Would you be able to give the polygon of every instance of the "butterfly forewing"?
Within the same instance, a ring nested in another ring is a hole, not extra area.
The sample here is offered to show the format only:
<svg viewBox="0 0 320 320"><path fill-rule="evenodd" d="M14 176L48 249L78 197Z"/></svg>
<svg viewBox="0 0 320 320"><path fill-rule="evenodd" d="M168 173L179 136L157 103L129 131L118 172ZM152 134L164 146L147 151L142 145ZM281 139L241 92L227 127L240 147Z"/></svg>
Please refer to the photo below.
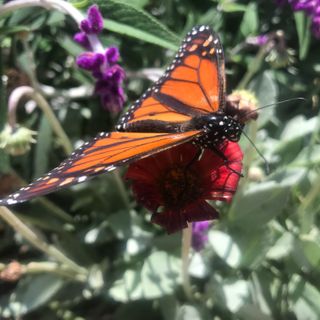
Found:
<svg viewBox="0 0 320 320"><path fill-rule="evenodd" d="M145 121L156 120L176 123L180 123L188 121L196 115L215 112L224 107L225 92L224 61L222 47L218 36L207 26L196 26L188 33L171 65L167 69L164 75L138 100L120 120L117 129L121 131L127 129L129 125L139 121Z"/></svg>
<svg viewBox="0 0 320 320"><path fill-rule="evenodd" d="M103 133L84 145L73 153L70 157L46 175L15 193L0 201L0 205L8 205L24 201L36 196L43 195L66 186L82 182L88 178L104 172L113 170L114 168L157 153L188 141L198 139L206 133L203 129L195 130L191 127L184 125L199 116L214 113L224 108L225 90L224 63L222 47L218 36L207 26L199 26L193 28L187 35L180 48L174 60L165 73L129 110L120 120L116 128L119 132Z"/></svg>
<svg viewBox="0 0 320 320"><path fill-rule="evenodd" d="M82 182L89 178L101 173L113 170L118 166L123 165L170 148L195 138L200 133L197 131L189 131L191 132L170 134L162 133L125 133L119 132L105 133L101 133L89 143L85 144L77 150L66 160L57 167L41 178L11 195L7 198L0 200L0 205L9 205L25 201L33 197L46 194L66 186Z"/></svg>

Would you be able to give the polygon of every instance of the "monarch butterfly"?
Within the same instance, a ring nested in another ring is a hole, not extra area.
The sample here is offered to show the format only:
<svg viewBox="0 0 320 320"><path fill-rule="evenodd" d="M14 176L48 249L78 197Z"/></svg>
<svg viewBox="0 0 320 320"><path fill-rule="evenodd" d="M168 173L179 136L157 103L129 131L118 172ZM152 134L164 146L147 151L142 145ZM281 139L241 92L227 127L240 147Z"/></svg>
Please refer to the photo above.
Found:
<svg viewBox="0 0 320 320"><path fill-rule="evenodd" d="M218 35L212 31L209 26L201 25L193 28L186 36L172 63L161 78L150 88L133 104L116 125L116 131L109 133L102 132L92 140L85 143L56 168L34 182L15 193L0 201L1 205L9 205L25 201L33 197L43 195L66 186L82 182L92 176L113 170L117 167L149 156L184 143L190 141L202 148L210 148L219 153L219 147L224 140L239 141L243 126L234 111L229 113L225 106L225 82L223 49Z"/></svg>

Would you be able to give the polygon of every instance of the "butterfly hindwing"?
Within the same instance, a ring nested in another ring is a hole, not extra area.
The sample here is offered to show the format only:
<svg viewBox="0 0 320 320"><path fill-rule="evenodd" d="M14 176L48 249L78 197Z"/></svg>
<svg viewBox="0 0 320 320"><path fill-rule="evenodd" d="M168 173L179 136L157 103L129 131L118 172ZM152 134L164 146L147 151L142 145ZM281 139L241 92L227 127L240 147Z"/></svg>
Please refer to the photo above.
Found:
<svg viewBox="0 0 320 320"><path fill-rule="evenodd" d="M209 26L196 26L188 33L171 65L167 69L165 73L129 110L120 120L116 128L120 131L125 131L129 125L139 121L148 121L153 120L179 123L191 120L192 117L196 115L215 112L224 107L225 89L224 60L222 46L218 36Z"/></svg>
<svg viewBox="0 0 320 320"><path fill-rule="evenodd" d="M173 134L159 133L135 133L131 132L127 133L123 132L101 133L90 142L85 144L74 152L69 158L62 162L59 166L29 185L21 189L7 198L0 200L0 205L9 205L25 201L33 197L43 195L59 189L66 186L82 182L89 178L101 173L111 171L117 167L151 155L175 146L194 138L200 133L197 131L189 131L191 132Z"/></svg>

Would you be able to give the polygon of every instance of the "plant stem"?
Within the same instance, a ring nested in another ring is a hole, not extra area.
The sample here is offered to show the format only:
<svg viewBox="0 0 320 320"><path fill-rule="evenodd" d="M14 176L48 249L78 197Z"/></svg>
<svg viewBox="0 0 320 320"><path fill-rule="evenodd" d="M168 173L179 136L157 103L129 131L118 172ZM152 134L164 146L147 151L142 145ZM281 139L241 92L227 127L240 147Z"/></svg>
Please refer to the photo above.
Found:
<svg viewBox="0 0 320 320"><path fill-rule="evenodd" d="M253 60L249 65L248 69L241 81L239 83L237 87L237 89L245 89L252 78L255 74L260 68L262 63L263 63L266 52L266 50L265 46L262 46L259 50L257 54Z"/></svg>
<svg viewBox="0 0 320 320"><path fill-rule="evenodd" d="M22 96L26 95L32 98L37 104L39 108L43 111L49 122L53 130L60 139L60 141L66 153L66 154L70 154L73 149L72 145L68 137L57 119L50 106L46 99L38 92L34 88L27 86L20 86L13 90L9 98L8 107L9 105L9 117L8 121L11 127L15 127L17 122L16 117L16 110L18 103Z"/></svg>
<svg viewBox="0 0 320 320"><path fill-rule="evenodd" d="M48 10L58 10L62 12L71 16L75 21L79 25L84 18L81 12L77 9L70 3L66 2L62 0L14 0L4 5L0 6L0 17L4 16L17 10L22 8L31 7L35 6L42 7Z"/></svg>
<svg viewBox="0 0 320 320"><path fill-rule="evenodd" d="M8 209L5 207L0 207L0 215L15 231L19 233L28 241L34 246L46 254L54 258L61 263L65 265L76 273L86 276L88 272L86 269L80 266L71 260L66 256L59 250L54 246L47 243L37 234L19 219Z"/></svg>
<svg viewBox="0 0 320 320"><path fill-rule="evenodd" d="M189 300L193 300L192 290L190 282L189 271L189 257L191 245L192 235L192 223L189 223L187 228L183 229L182 234L182 274L183 288L186 295Z"/></svg>
<svg viewBox="0 0 320 320"><path fill-rule="evenodd" d="M65 266L66 265L61 265L55 262L45 261L47 262L32 262L25 264L21 264L17 262L14 264L18 264L20 268L19 273L20 271L19 278L23 275L29 274L46 273L51 273L74 280L81 282L86 282L86 277L84 274L76 273L71 269ZM0 273L5 270L9 268L10 270L10 264L4 264L0 263Z"/></svg>

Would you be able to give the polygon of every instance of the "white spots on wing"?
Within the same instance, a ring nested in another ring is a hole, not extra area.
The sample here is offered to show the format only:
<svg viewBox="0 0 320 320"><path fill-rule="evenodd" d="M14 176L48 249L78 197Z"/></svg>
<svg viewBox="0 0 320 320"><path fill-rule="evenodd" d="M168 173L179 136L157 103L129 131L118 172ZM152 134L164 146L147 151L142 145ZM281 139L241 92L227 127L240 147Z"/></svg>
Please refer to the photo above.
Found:
<svg viewBox="0 0 320 320"><path fill-rule="evenodd" d="M103 170L109 172L117 168L115 167L117 166L112 165L107 167Z"/></svg>
<svg viewBox="0 0 320 320"><path fill-rule="evenodd" d="M20 196L20 193L16 193L11 196L14 198L16 198Z"/></svg>
<svg viewBox="0 0 320 320"><path fill-rule="evenodd" d="M86 181L88 177L86 176L82 176L78 178L77 181L78 182L80 183L85 181L85 179Z"/></svg>
<svg viewBox="0 0 320 320"><path fill-rule="evenodd" d="M10 199L7 199L6 203L9 205L16 204L18 201L14 199L8 198Z"/></svg>
<svg viewBox="0 0 320 320"><path fill-rule="evenodd" d="M203 32L204 31L206 27L203 25L199 28L200 33L201 32Z"/></svg>
<svg viewBox="0 0 320 320"><path fill-rule="evenodd" d="M219 123L220 126L223 126L224 124L223 120L222 122L221 120Z"/></svg>

